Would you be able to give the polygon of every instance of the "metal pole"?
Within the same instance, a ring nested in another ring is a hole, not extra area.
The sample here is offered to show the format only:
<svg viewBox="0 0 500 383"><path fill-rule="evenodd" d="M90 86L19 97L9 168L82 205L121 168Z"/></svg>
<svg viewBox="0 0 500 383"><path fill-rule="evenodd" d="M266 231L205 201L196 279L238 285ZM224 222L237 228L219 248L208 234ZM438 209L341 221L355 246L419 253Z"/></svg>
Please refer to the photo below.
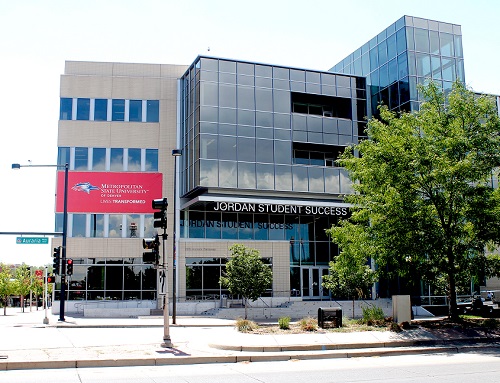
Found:
<svg viewBox="0 0 500 383"><path fill-rule="evenodd" d="M47 314L48 294L48 280L47 282L48 272L47 267L45 267L45 277L44 282L45 280L44 287L44 297L43 301L44 303L44 307L45 317L43 321L43 324L49 324L49 322Z"/></svg>
<svg viewBox="0 0 500 383"><path fill-rule="evenodd" d="M65 165L64 194L64 201L63 224L62 249L61 256L61 263L60 267L61 275L61 280L60 303L60 314L59 321L65 321L64 313L65 305L65 301L66 287L65 289L66 281L66 253L67 231L67 208L68 186L68 175L69 165L67 162Z"/></svg>
<svg viewBox="0 0 500 383"><path fill-rule="evenodd" d="M173 302L172 323L176 325L176 280L177 282L176 273L177 270L176 265L177 261L176 256L176 229L177 221L176 217L177 213L176 207L177 193L176 186L177 180L176 182L177 176L177 156L174 156L174 194L173 192L174 203L173 207L174 207L173 231Z"/></svg>
<svg viewBox="0 0 500 383"><path fill-rule="evenodd" d="M166 251L165 246L166 248L166 240L167 236L166 229L165 227L162 237L163 244L162 248L163 264L163 271L165 274L165 286L166 291L165 292L163 312L164 316L164 331L163 342L160 347L169 348L173 347L170 336L169 327L169 304L168 293L169 295L168 286L168 277L167 279L168 273L167 266Z"/></svg>

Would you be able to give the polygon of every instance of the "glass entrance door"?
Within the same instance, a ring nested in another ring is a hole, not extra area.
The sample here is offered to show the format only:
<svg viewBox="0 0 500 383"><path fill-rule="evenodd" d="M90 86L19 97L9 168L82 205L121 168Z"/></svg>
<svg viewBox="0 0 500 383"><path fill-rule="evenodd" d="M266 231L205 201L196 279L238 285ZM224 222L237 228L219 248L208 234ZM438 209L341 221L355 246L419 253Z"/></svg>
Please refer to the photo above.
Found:
<svg viewBox="0 0 500 383"><path fill-rule="evenodd" d="M328 290L324 289L322 285L322 276L328 274L328 267L319 267L315 266L313 267L302 267L301 277L302 295L303 298L316 299L323 299L328 297Z"/></svg>

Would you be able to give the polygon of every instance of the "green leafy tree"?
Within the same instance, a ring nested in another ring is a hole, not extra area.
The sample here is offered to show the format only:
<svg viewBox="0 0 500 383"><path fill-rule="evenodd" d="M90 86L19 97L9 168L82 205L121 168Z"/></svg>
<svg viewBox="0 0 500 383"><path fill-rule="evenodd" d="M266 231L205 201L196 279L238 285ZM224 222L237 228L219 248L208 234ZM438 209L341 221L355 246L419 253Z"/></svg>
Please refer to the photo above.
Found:
<svg viewBox="0 0 500 383"><path fill-rule="evenodd" d="M0 266L0 298L2 302L4 310L4 316L6 316L6 310L8 303L9 297L15 293L15 286L12 273L10 266L2 263Z"/></svg>
<svg viewBox="0 0 500 383"><path fill-rule="evenodd" d="M497 246L500 239L500 192L490 184L495 179L500 162L500 124L494 100L490 97L477 95L457 81L446 97L434 83L419 89L425 100L418 112L404 113L399 116L384 107L380 108L381 120L371 119L368 124L367 132L369 139L344 152L338 163L347 169L356 193L345 198L352 206L352 216L330 232L341 248L347 245L344 233L352 231L349 242L359 241L365 255L374 257L378 265L410 280L422 278L430 283L441 278L446 279L446 291L449 298L449 316L456 319L456 290L459 285L469 282L476 276L492 277L500 274L498 255L487 251Z"/></svg>
<svg viewBox="0 0 500 383"><path fill-rule="evenodd" d="M29 293L32 288L32 281L31 268L24 264L16 268L15 275L15 288L16 294L20 295L22 310L24 313L24 299Z"/></svg>
<svg viewBox="0 0 500 383"><path fill-rule="evenodd" d="M364 245L370 241L359 241L360 237L365 233L362 227L350 227L349 232L342 227L335 227L326 231L328 235L334 234L335 241L342 244L341 252L335 259L329 263L329 274L323 277L323 286L331 291L335 296L346 296L352 298L352 314L354 319L355 313L355 299L362 299L369 295L369 291L375 280L375 273L367 263L368 259L371 257L371 253ZM353 235L352 230L358 230L357 235Z"/></svg>
<svg viewBox="0 0 500 383"><path fill-rule="evenodd" d="M249 299L253 301L257 300L272 284L272 269L261 260L259 251L255 249L251 249L241 244L234 244L230 249L232 256L226 265L225 275L220 278L220 284L229 290L232 295L239 295L243 297L245 304L245 319L247 319L247 303Z"/></svg>

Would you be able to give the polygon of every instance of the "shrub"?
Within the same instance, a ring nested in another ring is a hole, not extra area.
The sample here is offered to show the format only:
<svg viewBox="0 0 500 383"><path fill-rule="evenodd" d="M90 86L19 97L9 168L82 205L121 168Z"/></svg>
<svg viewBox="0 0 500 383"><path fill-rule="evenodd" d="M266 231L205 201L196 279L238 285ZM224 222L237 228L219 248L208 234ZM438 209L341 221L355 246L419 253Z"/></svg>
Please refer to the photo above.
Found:
<svg viewBox="0 0 500 383"><path fill-rule="evenodd" d="M278 320L279 328L283 330L287 330L290 329L290 322L291 318L289 317L280 317Z"/></svg>
<svg viewBox="0 0 500 383"><path fill-rule="evenodd" d="M318 326L317 320L313 318L309 317L308 317L300 320L299 323L301 330L306 331L316 331Z"/></svg>
<svg viewBox="0 0 500 383"><path fill-rule="evenodd" d="M399 332L403 331L399 324L395 322L391 322L389 326L390 331L395 332Z"/></svg>
<svg viewBox="0 0 500 383"><path fill-rule="evenodd" d="M492 330L496 329L499 327L499 323L497 319L493 318L488 318L483 321L482 326L487 329Z"/></svg>
<svg viewBox="0 0 500 383"><path fill-rule="evenodd" d="M384 323L385 321L385 317L382 308L375 306L365 306L363 307L362 308L362 316L361 323L369 325L380 325Z"/></svg>
<svg viewBox="0 0 500 383"><path fill-rule="evenodd" d="M258 325L254 322L250 320L246 319L242 319L240 318L236 320L236 326L239 332L250 332L258 328Z"/></svg>

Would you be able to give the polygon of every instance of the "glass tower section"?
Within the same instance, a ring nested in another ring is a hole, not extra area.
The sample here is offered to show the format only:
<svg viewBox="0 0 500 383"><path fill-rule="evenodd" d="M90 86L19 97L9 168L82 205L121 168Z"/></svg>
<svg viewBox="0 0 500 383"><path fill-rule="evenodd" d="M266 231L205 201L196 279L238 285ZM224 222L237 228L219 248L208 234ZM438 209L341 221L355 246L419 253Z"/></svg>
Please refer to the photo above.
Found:
<svg viewBox="0 0 500 383"><path fill-rule="evenodd" d="M366 99L366 83L364 78L345 75L206 57L199 57L181 78L181 145L185 154L181 158L181 193L184 194L198 188L237 189L240 194L245 190L309 193L337 196L351 191L350 182L344 169L336 167L335 160L347 145L358 143L364 132L367 112Z"/></svg>
<svg viewBox="0 0 500 383"><path fill-rule="evenodd" d="M371 115L377 116L377 106L381 103L396 111L411 111L418 110L421 96L417 90L417 84L424 84L431 79L442 87L445 92L451 91L452 83L457 79L465 83L461 29L459 25L408 16L404 16L330 69L331 72L347 74L366 77L370 101Z"/></svg>

